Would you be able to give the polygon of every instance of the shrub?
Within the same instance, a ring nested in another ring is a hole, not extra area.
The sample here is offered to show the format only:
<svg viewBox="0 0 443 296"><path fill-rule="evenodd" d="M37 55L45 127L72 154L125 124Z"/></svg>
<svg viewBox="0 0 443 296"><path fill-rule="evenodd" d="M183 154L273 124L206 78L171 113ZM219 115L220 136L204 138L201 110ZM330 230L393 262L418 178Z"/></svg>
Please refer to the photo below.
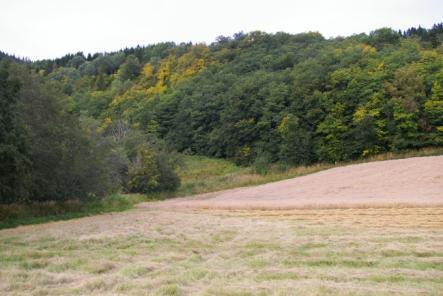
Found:
<svg viewBox="0 0 443 296"><path fill-rule="evenodd" d="M138 149L137 156L130 167L128 173L129 182L128 183L128 191L134 193L147 193L163 191L174 191L180 186L180 180L175 170L177 161L176 163L174 156L165 152L155 152L146 145L141 145Z"/></svg>
<svg viewBox="0 0 443 296"><path fill-rule="evenodd" d="M141 193L147 193L152 192L157 190L159 183L158 184L159 174L158 169L155 157L149 148L145 146L141 146L138 152L137 156L135 160L129 169L128 173L129 177L128 188L130 192Z"/></svg>
<svg viewBox="0 0 443 296"><path fill-rule="evenodd" d="M255 159L253 166L254 170L257 174L264 175L268 174L270 169L270 163L271 163L269 154L264 152L260 152Z"/></svg>
<svg viewBox="0 0 443 296"><path fill-rule="evenodd" d="M157 191L175 191L180 185L180 179L175 170L176 166L176 162L174 158L167 154L163 153L159 153L156 158L156 162L159 174Z"/></svg>

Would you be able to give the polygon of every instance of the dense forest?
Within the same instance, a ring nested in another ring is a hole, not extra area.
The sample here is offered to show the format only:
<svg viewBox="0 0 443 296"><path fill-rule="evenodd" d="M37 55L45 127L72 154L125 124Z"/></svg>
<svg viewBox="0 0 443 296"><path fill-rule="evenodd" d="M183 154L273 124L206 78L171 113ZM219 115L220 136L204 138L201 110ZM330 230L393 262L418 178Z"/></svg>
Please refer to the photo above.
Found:
<svg viewBox="0 0 443 296"><path fill-rule="evenodd" d="M52 60L31 61L18 59L0 52L0 202L98 197L118 190L143 193L176 189L180 182L174 171L180 160L176 152L231 159L241 165L264 165L276 163L286 166L357 159L383 152L443 145L443 24L436 24L430 29L412 28L400 33L385 27L366 34L326 39L320 34L313 32L293 35L285 33L270 34L262 32L238 33L231 37L220 36L211 45L162 43L143 47L128 48L117 52L84 55L80 52Z"/></svg>

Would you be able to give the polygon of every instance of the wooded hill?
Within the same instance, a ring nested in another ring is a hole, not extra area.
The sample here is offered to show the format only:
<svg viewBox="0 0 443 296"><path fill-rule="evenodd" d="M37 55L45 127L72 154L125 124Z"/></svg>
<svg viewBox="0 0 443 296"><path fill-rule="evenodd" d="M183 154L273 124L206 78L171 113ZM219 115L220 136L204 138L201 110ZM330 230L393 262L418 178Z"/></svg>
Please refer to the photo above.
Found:
<svg viewBox="0 0 443 296"><path fill-rule="evenodd" d="M412 28L404 32L397 32L385 27L366 34L326 39L320 34L312 32L293 35L285 33L269 34L262 32L238 33L231 37L220 36L211 45L162 43L155 45L125 49L117 52L91 55L71 54L55 60L7 62L10 75L3 74L4 93L12 98L17 90L9 85L13 81L32 92L32 81L38 81L38 90L52 92L54 114L61 114L56 129L66 128L63 122L73 122L81 136L92 138L87 149L103 151L103 138L114 154L113 161L95 157L96 165L107 167L103 162L111 163L112 172L120 172L119 182L109 182L137 191L148 191L158 187L162 175L164 185L175 178L173 174L157 172L173 171L172 151L231 159L241 165L279 163L286 166L357 159L382 152L443 145L443 24L437 24L430 29ZM148 167L156 167L155 178L142 179L141 159L151 163ZM30 110L44 101L43 96L28 104L22 99L18 106ZM30 122L40 115L36 108L31 118L25 119L24 130L29 130ZM28 156L26 140L20 144L10 144L26 148L13 150ZM69 149L80 143L68 133L64 135L74 142L63 147ZM19 127L24 121L11 119L8 124ZM23 167L33 167L28 157L23 157ZM124 157L115 157L115 151L121 149ZM11 60L8 56L1 53L2 60ZM64 133L53 130L54 137ZM92 187L84 192L97 192ZM140 188L141 184L151 184L146 188ZM95 161L87 160L88 166ZM78 151L82 155L93 155Z"/></svg>

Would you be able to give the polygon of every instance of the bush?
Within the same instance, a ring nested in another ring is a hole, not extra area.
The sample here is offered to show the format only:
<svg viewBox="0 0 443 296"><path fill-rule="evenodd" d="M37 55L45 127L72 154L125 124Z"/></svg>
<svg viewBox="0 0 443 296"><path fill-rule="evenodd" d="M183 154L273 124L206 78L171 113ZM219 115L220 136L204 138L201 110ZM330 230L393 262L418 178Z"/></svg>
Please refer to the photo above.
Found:
<svg viewBox="0 0 443 296"><path fill-rule="evenodd" d="M144 146L141 146L138 152L138 154L135 160L129 169L128 173L129 177L128 188L129 192L140 193L147 193L152 192L157 190L159 183L158 184L159 174L158 169L155 157L148 147Z"/></svg>
<svg viewBox="0 0 443 296"><path fill-rule="evenodd" d="M157 191L175 191L180 185L180 179L175 170L176 166L176 163L171 155L166 154L162 153L158 153L156 158L156 162L159 174L158 182L158 186Z"/></svg>
<svg viewBox="0 0 443 296"><path fill-rule="evenodd" d="M180 184L180 180L175 171L176 163L171 155L164 152L159 152L155 153L146 145L141 145L138 150L137 156L128 171L129 180L128 185L128 191L134 193L149 193L163 191L172 191L177 189Z"/></svg>
<svg viewBox="0 0 443 296"><path fill-rule="evenodd" d="M269 173L270 167L270 156L268 153L260 152L256 158L253 164L254 171L258 174L263 175L265 175Z"/></svg>

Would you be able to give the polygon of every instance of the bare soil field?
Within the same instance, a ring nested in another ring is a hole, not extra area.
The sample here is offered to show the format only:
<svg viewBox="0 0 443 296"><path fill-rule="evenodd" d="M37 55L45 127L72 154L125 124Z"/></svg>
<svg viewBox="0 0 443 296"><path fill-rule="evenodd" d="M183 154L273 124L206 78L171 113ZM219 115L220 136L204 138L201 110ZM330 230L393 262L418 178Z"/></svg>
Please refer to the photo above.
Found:
<svg viewBox="0 0 443 296"><path fill-rule="evenodd" d="M0 295L443 295L443 207L439 206L442 199L442 157L428 157L365 164L333 169L304 177L261 186L220 192L197 197L145 204L135 209L124 212L8 229L0 230ZM310 199L311 203L303 203L302 195ZM230 205L222 208L223 200ZM285 206L277 206L282 201Z"/></svg>
<svg viewBox="0 0 443 296"><path fill-rule="evenodd" d="M229 209L280 209L303 208L328 208L406 206L436 206L443 205L443 156L433 156L431 157L420 157L405 159L374 162L345 166L322 171L314 174L252 187L240 188L183 198L173 199L156 204L142 204L141 207L170 207L181 208L185 207Z"/></svg>

